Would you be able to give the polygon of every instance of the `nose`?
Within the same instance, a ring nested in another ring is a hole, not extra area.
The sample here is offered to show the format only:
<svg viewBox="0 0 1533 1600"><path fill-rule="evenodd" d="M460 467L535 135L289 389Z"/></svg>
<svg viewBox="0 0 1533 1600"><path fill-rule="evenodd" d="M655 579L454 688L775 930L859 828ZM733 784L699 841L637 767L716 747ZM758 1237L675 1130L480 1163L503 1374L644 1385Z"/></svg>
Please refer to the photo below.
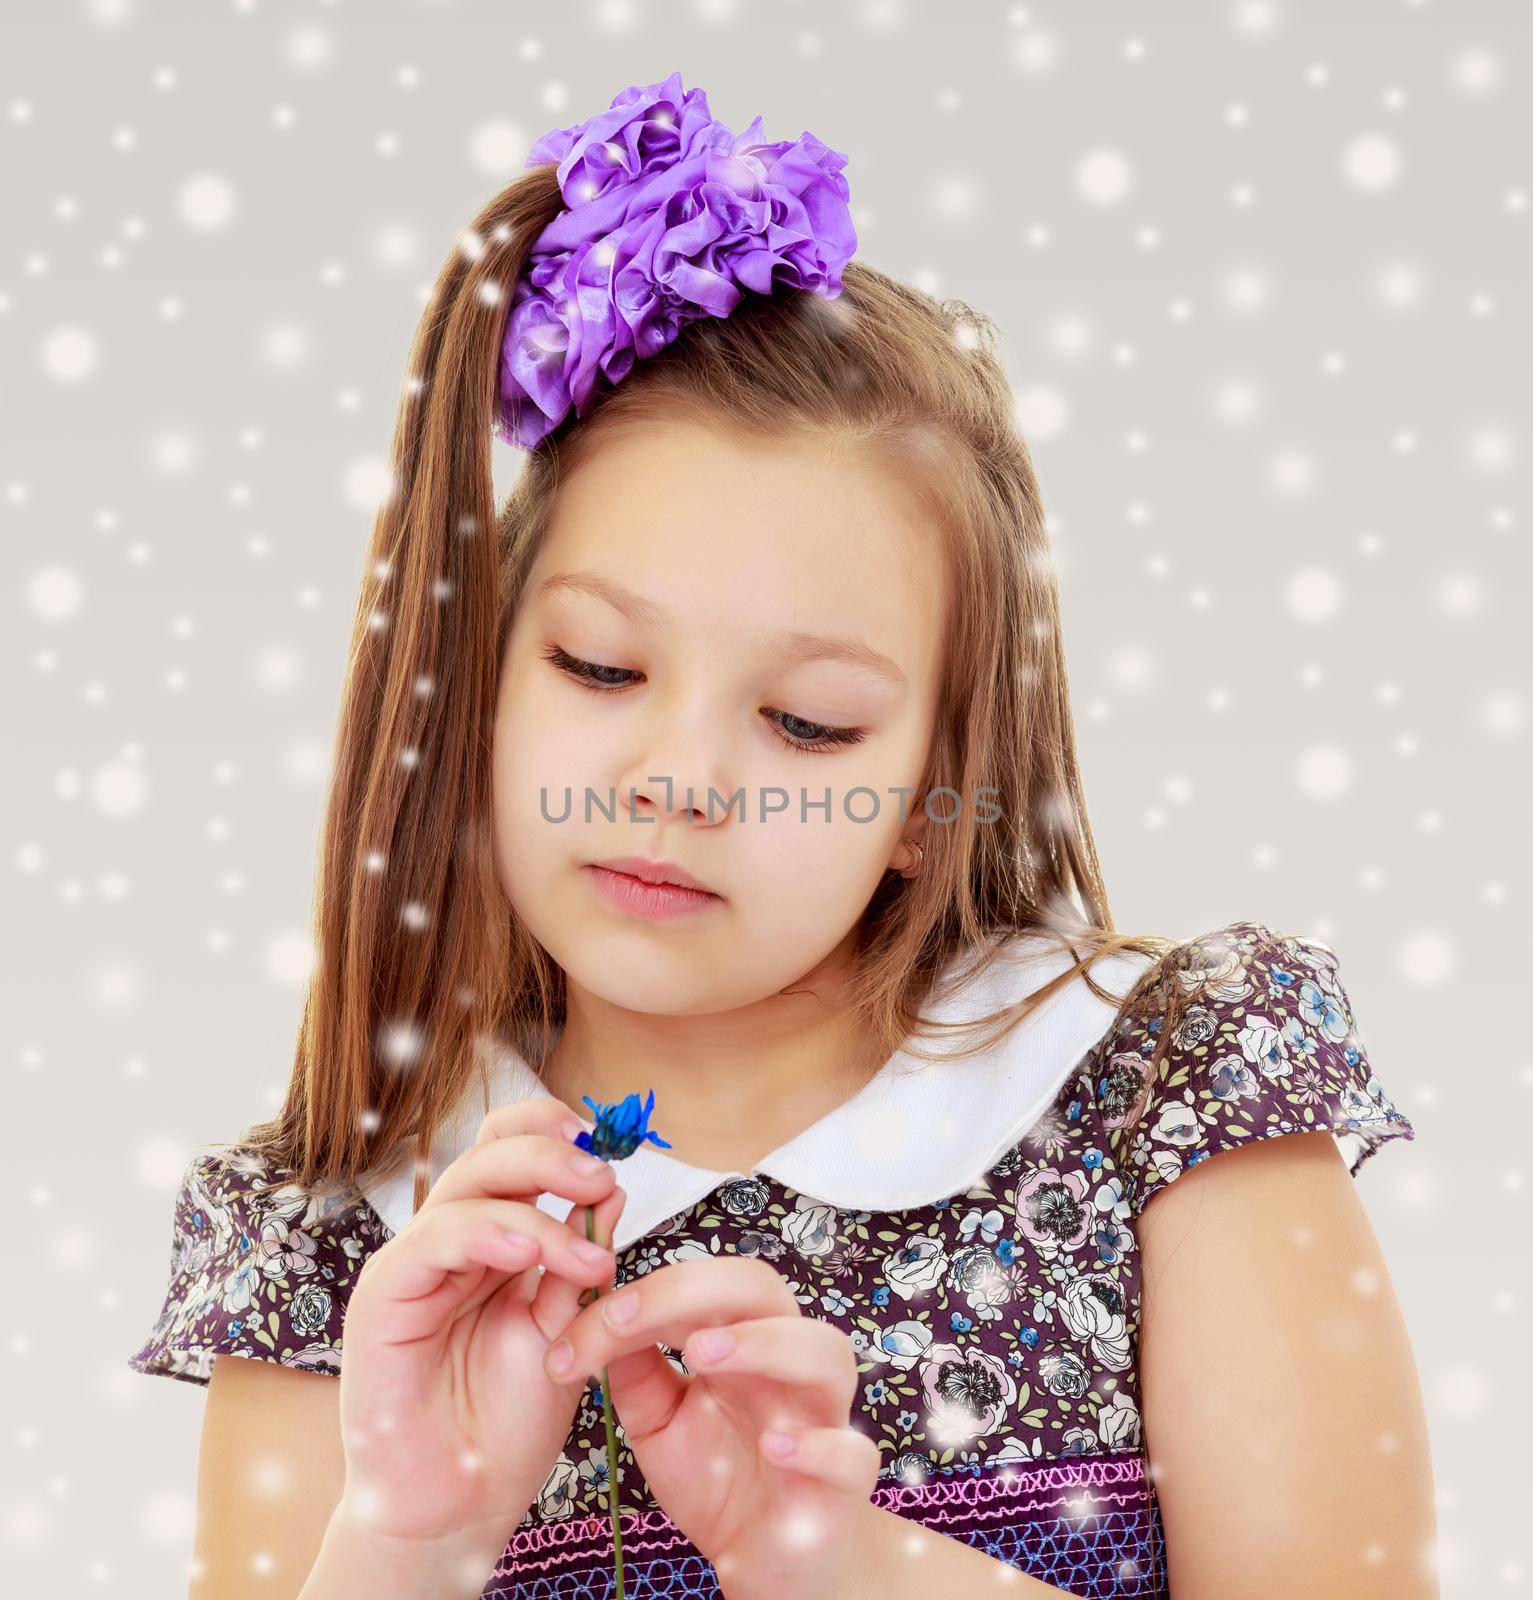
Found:
<svg viewBox="0 0 1533 1600"><path fill-rule="evenodd" d="M717 822L725 816L732 790L726 780L728 738L718 722L700 706L683 715L667 714L657 708L656 736L644 742L644 753L632 763L620 783L619 800L633 815L689 823Z"/></svg>
<svg viewBox="0 0 1533 1600"><path fill-rule="evenodd" d="M668 765L663 771L646 773L643 778L632 778L621 786L619 799L635 818L648 816L657 821L670 820L687 823L705 823L718 820L728 802L728 791L715 782L710 816L709 780L687 779Z"/></svg>

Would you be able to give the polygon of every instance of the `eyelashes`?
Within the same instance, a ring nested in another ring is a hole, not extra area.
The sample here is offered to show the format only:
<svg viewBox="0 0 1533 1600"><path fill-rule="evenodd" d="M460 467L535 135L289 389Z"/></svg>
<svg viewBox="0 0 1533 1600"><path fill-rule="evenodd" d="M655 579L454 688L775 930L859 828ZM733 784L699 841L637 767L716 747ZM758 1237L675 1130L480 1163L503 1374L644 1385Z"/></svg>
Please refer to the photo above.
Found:
<svg viewBox="0 0 1533 1600"><path fill-rule="evenodd" d="M813 723L789 713L768 708L765 713L781 743L794 752L823 752L861 743L865 736L864 730ZM616 668L582 660L569 654L557 645L550 645L541 652L544 658L579 683L598 694L621 692L643 676L629 669Z"/></svg>

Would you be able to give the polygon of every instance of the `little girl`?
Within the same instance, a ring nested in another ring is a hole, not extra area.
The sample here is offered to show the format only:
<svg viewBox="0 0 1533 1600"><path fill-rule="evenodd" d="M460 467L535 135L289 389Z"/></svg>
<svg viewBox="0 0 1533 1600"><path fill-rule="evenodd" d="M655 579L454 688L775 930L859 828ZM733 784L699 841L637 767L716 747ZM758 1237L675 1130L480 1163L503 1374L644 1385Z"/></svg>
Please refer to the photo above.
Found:
<svg viewBox="0 0 1533 1600"><path fill-rule="evenodd" d="M171 1285L134 1368L207 1385L194 1596L604 1597L615 1593L614 1495L628 1595L833 1600L943 1596L1431 1596L1432 1487L1420 1393L1398 1303L1349 1173L1411 1127L1373 1074L1330 948L1242 919L1185 940L1114 932L1077 773L1054 576L1037 486L987 319L856 263L843 157L807 132L787 143L729 131L675 74L542 141L448 260L418 334L356 624L323 848L313 974L291 1086L278 1118L190 1164L175 1212ZM653 1091L651 1136L617 1166L572 1148L605 1107ZM517 483L497 515L489 465L492 433L521 449ZM612 1402L620 1479L608 1483L606 1400Z"/></svg>

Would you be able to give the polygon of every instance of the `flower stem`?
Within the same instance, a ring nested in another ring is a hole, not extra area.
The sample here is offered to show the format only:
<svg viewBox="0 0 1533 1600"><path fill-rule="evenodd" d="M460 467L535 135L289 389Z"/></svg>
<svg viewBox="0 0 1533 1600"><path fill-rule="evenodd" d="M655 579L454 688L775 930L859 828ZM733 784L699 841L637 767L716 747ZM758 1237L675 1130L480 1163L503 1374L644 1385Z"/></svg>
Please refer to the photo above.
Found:
<svg viewBox="0 0 1533 1600"><path fill-rule="evenodd" d="M611 1392L607 1366L601 1369L602 1405L604 1418L608 1465L608 1501L614 1548L616 1600L626 1600L623 1576L623 1561L618 1494L618 1453L611 1398ZM587 1206L585 1210L586 1235L589 1240L595 1240L594 1208ZM600 1297L600 1289L591 1287L588 1304Z"/></svg>

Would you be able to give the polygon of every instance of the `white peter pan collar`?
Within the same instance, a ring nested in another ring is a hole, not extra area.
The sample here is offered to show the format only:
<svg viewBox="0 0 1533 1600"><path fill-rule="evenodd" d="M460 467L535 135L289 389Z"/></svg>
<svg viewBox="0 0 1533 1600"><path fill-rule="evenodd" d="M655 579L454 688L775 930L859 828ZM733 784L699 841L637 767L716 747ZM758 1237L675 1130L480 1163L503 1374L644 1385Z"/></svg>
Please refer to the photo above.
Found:
<svg viewBox="0 0 1533 1600"><path fill-rule="evenodd" d="M854 1096L757 1162L752 1174L690 1165L647 1142L615 1165L627 1198L612 1241L618 1252L731 1179L765 1175L815 1201L851 1211L894 1211L929 1204L968 1188L1000 1159L1048 1108L1063 1084L1114 1021L1116 1006L1098 998L1079 975L1016 1026L991 1050L959 1060L920 1058L899 1049ZM1010 937L990 969L927 1004L924 1015L945 1020L974 1020L1026 997L1075 962L1055 939L1021 933ZM428 1190L474 1139L485 1113L482 1088L477 1080L433 1135ZM397 1234L413 1216L414 1163L407 1160L393 1175L360 1190L391 1231ZM550 1094L520 1053L504 1048L490 1070L490 1106ZM1095 962L1091 973L1102 988L1122 998L1150 963L1137 952L1116 952ZM568 1198L544 1192L536 1205L557 1220L564 1220L573 1204ZM934 1056L960 1048L969 1035L962 1029L945 1038L919 1041ZM656 1107L656 1131L664 1138L662 1108Z"/></svg>

